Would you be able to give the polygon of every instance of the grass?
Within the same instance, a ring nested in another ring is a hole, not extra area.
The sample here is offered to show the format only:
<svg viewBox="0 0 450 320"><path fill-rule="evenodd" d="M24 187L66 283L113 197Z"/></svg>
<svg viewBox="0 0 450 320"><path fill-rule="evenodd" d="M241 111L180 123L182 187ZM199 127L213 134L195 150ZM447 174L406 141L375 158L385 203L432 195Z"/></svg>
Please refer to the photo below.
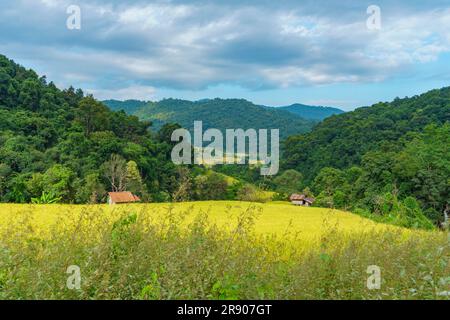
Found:
<svg viewBox="0 0 450 320"><path fill-rule="evenodd" d="M114 206L26 205L0 204L0 299L449 299L441 293L450 290L449 242L446 233L411 230L380 224L347 212L326 209L295 207L285 203L256 204L243 202L214 201L208 202ZM66 285L68 275L66 271L69 265L78 265L81 271L81 290L69 290ZM367 288L367 267L377 265L381 270L381 289L372 291Z"/></svg>

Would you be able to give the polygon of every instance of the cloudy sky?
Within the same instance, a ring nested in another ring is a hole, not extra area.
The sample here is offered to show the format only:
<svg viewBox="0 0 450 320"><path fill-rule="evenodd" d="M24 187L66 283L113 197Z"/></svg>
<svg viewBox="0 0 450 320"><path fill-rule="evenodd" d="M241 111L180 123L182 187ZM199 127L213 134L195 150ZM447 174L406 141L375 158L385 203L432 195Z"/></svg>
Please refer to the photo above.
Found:
<svg viewBox="0 0 450 320"><path fill-rule="evenodd" d="M0 53L48 77L61 87L76 86L100 98L158 100L167 97L195 100L205 98L244 98L264 105L285 105L297 102L309 104L339 106L346 110L395 98L417 94L431 89L450 85L450 0L419 1L413 0L396 1L372 0L337 1L259 0L124 1L101 0L1 0L0 5ZM72 4L81 8L81 30L67 29L67 9ZM377 5L381 11L381 29L367 28L368 10L369 5Z"/></svg>

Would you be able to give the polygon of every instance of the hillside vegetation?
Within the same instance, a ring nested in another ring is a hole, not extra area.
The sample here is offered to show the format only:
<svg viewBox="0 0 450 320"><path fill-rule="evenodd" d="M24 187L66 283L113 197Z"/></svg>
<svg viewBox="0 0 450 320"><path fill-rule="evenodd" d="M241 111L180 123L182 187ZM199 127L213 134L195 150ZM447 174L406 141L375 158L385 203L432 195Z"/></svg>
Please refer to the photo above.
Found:
<svg viewBox="0 0 450 320"><path fill-rule="evenodd" d="M12 202L21 203L34 201L38 202L93 203L105 201L106 191L120 191L125 188L137 194L145 200L169 200L171 196L179 187L180 171L170 160L171 144L163 135L152 134L148 130L150 123L141 121L135 116L128 115L123 112L114 112L90 96L86 96L81 89L76 90L72 87L62 91L44 77L39 77L33 70L29 70L0 55L0 202ZM120 182L115 187L111 184L112 179Z"/></svg>
<svg viewBox="0 0 450 320"><path fill-rule="evenodd" d="M197 101L191 101L175 99L165 99L158 102L148 102L147 104L136 109L137 103L130 107L125 101L122 108L131 114L135 115L144 120L151 120L154 124L155 128L159 128L163 125L169 123L176 123L189 130L193 130L194 121L202 121L205 129L214 128L221 130L242 128L243 129L279 129L281 138L285 138L291 135L310 131L316 121L307 119L283 110L276 108L272 108L256 105L246 100L240 99L209 99ZM104 103L118 108L115 104L111 104L107 101Z"/></svg>
<svg viewBox="0 0 450 320"><path fill-rule="evenodd" d="M311 133L291 137L286 141L284 159L286 166L300 169L309 180L315 177L322 168L331 167L342 169L348 168L354 165L360 165L362 158L367 152L382 149L396 151L401 150L406 142L411 140L414 136L409 133L422 132L427 125L432 124L441 125L450 120L450 87L434 90L421 95L403 99L397 99L391 102L379 103L369 107L359 108L354 111L330 117L317 125Z"/></svg>
<svg viewBox="0 0 450 320"><path fill-rule="evenodd" d="M321 121L331 116L337 114L341 114L345 112L340 109L331 107L315 106L311 106L300 104L294 104L292 105L283 107L279 107L278 109L290 112L299 116L306 119Z"/></svg>
<svg viewBox="0 0 450 320"><path fill-rule="evenodd" d="M436 224L444 222L450 211L450 87L437 90L433 90L422 95L403 99L397 99L389 103L379 103L370 107L360 108L354 111L328 118L316 126L310 133L289 137L284 144L283 167L286 171L284 180L288 180L294 169L302 179L302 187L308 187L317 197L317 205L351 209L358 212L363 211L374 213L389 220L397 220L399 215L410 216L411 222L404 221L399 223L406 226L427 225L425 217Z"/></svg>
<svg viewBox="0 0 450 320"><path fill-rule="evenodd" d="M171 160L171 152L174 145L170 138L175 126L168 124L159 131L149 130L151 123L120 111L114 112L91 96L85 95L81 89L76 90L71 87L65 90L58 89L53 82L48 82L45 76L39 77L33 70L29 70L0 55L0 202L31 203L105 203L108 191L131 191L145 201L226 200L239 198L245 184L235 179L229 184L230 177L212 172L204 167L175 166ZM126 102L130 105L140 102L135 100ZM256 194L260 191L253 187Z"/></svg>
<svg viewBox="0 0 450 320"><path fill-rule="evenodd" d="M148 102L144 101L136 100L135 99L122 101L111 99L112 100L109 100L101 101L112 110L115 111L125 111L126 113L131 115L138 111L141 108L147 104Z"/></svg>

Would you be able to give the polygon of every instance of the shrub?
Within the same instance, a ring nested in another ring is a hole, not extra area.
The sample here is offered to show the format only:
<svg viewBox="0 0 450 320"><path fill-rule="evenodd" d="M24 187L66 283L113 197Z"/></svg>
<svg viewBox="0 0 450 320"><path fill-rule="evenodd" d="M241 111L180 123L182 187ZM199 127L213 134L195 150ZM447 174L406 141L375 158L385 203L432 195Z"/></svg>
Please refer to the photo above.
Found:
<svg viewBox="0 0 450 320"><path fill-rule="evenodd" d="M266 202L270 200L266 194L262 191L257 188L253 185L249 184L245 184L239 191L237 195L237 200L243 201L256 202L262 202L260 203Z"/></svg>

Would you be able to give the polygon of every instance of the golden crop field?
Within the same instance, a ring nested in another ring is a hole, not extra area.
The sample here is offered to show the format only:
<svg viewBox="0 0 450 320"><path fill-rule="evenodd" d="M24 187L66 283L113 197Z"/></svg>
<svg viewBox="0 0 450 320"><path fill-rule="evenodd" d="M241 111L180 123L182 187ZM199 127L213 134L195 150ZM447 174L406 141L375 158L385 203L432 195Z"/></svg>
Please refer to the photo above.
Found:
<svg viewBox="0 0 450 320"><path fill-rule="evenodd" d="M0 204L0 299L278 299L447 299L446 292L450 289L449 242L444 232L411 230L377 223L348 212L318 208L296 207L286 202L258 204L248 202L206 201L192 203L113 205L34 205ZM374 265L382 271L381 287L374 291L367 288L367 268ZM81 286L76 291L67 287L67 271L69 266L76 266L82 273Z"/></svg>
<svg viewBox="0 0 450 320"><path fill-rule="evenodd" d="M300 238L309 239L320 236L324 227L324 223L333 224L338 232L344 232L348 234L372 230L381 231L387 228L401 232L410 232L405 229L380 224L351 213L332 209L295 206L285 202L275 202L263 204L257 204L248 202L230 201L205 201L201 202L189 202L170 204L166 203L156 204L106 205L66 205L0 204L0 229L11 225L11 221L26 219L32 222L36 232L43 235L56 225L69 227L77 224L86 212L96 212L103 217L102 221L114 221L125 214L132 213L145 214L155 219L162 219L170 209L176 214L186 214L183 223L188 224L200 213L206 213L210 222L226 230L233 227L233 223L242 212L250 208L257 211L254 228L257 233L283 235L287 233L297 233Z"/></svg>

